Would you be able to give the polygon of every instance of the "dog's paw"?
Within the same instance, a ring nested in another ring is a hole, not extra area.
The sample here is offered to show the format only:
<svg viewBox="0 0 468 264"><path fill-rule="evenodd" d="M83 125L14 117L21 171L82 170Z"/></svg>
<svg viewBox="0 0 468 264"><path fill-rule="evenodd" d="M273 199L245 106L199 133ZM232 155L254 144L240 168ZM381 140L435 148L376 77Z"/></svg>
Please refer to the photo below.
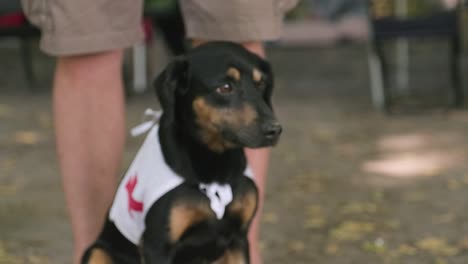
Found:
<svg viewBox="0 0 468 264"><path fill-rule="evenodd" d="M83 261L82 264L113 264L113 262L111 256L104 250L100 248L94 248L89 251Z"/></svg>

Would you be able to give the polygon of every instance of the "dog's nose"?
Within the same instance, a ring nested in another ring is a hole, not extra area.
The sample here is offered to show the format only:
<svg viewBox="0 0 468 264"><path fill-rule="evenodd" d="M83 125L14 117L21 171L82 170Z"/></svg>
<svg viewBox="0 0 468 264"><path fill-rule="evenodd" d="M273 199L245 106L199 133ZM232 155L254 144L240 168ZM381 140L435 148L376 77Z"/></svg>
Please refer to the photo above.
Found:
<svg viewBox="0 0 468 264"><path fill-rule="evenodd" d="M276 122L269 122L264 125L264 134L267 139L273 140L277 138L281 133L282 131L282 127L279 123L275 121Z"/></svg>

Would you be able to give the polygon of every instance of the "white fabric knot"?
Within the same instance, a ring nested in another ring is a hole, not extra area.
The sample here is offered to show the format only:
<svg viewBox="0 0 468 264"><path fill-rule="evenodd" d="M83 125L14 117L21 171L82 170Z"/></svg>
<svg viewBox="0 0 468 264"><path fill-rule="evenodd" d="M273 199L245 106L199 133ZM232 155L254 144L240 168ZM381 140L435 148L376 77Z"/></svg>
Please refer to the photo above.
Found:
<svg viewBox="0 0 468 264"><path fill-rule="evenodd" d="M218 219L220 219L224 216L225 208L233 199L232 187L228 184L223 184L223 185L216 183L212 183L208 184L200 183L199 186L200 190L210 199L210 206L215 213Z"/></svg>
<svg viewBox="0 0 468 264"><path fill-rule="evenodd" d="M143 123L140 124L131 129L131 132L130 132L133 137L139 136L149 131L159 120L162 114L162 111L156 111L149 108L145 110L143 117Z"/></svg>

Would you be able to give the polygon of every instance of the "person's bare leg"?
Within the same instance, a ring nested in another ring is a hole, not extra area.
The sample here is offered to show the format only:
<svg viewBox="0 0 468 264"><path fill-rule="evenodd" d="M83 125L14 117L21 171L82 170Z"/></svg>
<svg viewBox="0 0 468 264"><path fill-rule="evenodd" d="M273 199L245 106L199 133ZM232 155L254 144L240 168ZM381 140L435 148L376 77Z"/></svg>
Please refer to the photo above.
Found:
<svg viewBox="0 0 468 264"><path fill-rule="evenodd" d="M270 154L270 148L262 148L258 149L245 149L246 156L250 167L254 175L256 184L259 191L259 197L260 199L257 213L252 223L249 233L250 251L252 264L260 264L262 261L259 245L260 222L263 205L264 194ZM257 41L253 41L251 42L247 42L241 43L245 48L263 58L267 57L266 56L263 44ZM192 46L198 46L208 41L205 40L196 39L192 41Z"/></svg>
<svg viewBox="0 0 468 264"><path fill-rule="evenodd" d="M270 148L263 148L259 149L245 149L245 151L249 165L253 172L259 193L260 200L257 213L251 225L249 233L250 251L252 264L258 264L262 263L261 253L259 245L260 225L260 221L263 208L264 195L270 154Z"/></svg>
<svg viewBox="0 0 468 264"><path fill-rule="evenodd" d="M116 187L125 138L125 118L123 88L121 76L122 51L117 51L88 55L63 57L58 59L54 82L53 101L57 152L65 196L70 218L74 241L74 263L77 264L83 252L90 243L95 240L104 222L105 216L114 194Z"/></svg>
<svg viewBox="0 0 468 264"><path fill-rule="evenodd" d="M255 177L256 184L259 191L259 204L257 213L252 223L249 233L250 250L251 256L250 256L252 264L258 264L262 263L261 253L259 245L260 225L260 221L263 208L264 195L270 155L270 148L261 148L259 149L245 149L246 156L250 167ZM263 58L266 56L262 42L249 42L247 43L242 43L245 48Z"/></svg>

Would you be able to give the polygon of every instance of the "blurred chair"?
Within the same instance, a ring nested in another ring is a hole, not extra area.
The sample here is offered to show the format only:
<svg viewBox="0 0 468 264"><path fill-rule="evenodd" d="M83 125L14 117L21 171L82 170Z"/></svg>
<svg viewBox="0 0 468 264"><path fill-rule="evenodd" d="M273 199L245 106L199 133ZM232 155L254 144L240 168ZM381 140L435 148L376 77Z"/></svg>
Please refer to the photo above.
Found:
<svg viewBox="0 0 468 264"><path fill-rule="evenodd" d="M19 46L21 50L21 58L26 80L30 89L35 88L36 80L33 68L33 63L30 44L32 38L38 37L40 33L38 29L32 26L26 19L22 11L20 0L0 0L0 40L3 38L16 38L19 42ZM145 29L146 41L151 37L153 25L157 27L166 40L170 51L175 55L180 55L185 51L184 32L184 27L181 13L176 0L145 0L144 16L143 27ZM133 91L127 91L130 95L132 92L141 93L147 88L146 76L147 72L146 61L146 46L144 42L133 46L133 66L131 70L124 65L123 73L127 83L132 79L132 85L125 85Z"/></svg>
<svg viewBox="0 0 468 264"><path fill-rule="evenodd" d="M186 50L185 35L185 29L180 8L177 0L144 0L144 20L143 24L146 38L144 42L134 45L132 51L133 65L131 91L127 91L128 95L135 93L142 93L148 88L147 77L148 72L147 65L147 43L151 41L155 29L157 29L157 33L161 35L165 40L170 52L175 56L183 54ZM124 71L124 76L128 76L128 70Z"/></svg>
<svg viewBox="0 0 468 264"><path fill-rule="evenodd" d="M30 89L34 88L36 81L35 75L33 70L33 66L30 43L30 39L39 35L39 31L28 23L21 9L20 0L0 0L0 40L3 38L14 38L18 39L22 63L27 82Z"/></svg>
<svg viewBox="0 0 468 264"><path fill-rule="evenodd" d="M387 8L380 6L380 11L377 5L382 5L387 0L370 0L370 23L371 31L369 53L370 80L371 84L372 99L374 107L380 110L387 110L392 102L391 94L388 85L388 68L382 46L385 41L397 39L401 43L397 43L397 52L400 51L400 57L397 53L397 60L400 59L397 71L400 75L400 86L407 85L407 77L403 76L408 73L408 61L400 62L408 59L408 44L407 39L412 38L439 38L446 39L450 44L449 50L450 58L450 71L452 91L451 102L455 107L459 107L463 105L464 98L461 77L460 60L461 44L460 16L462 5L459 0L454 8L444 10L440 10L427 15L412 17L405 17L406 0L402 0L390 1L397 5L398 13L385 11Z"/></svg>

